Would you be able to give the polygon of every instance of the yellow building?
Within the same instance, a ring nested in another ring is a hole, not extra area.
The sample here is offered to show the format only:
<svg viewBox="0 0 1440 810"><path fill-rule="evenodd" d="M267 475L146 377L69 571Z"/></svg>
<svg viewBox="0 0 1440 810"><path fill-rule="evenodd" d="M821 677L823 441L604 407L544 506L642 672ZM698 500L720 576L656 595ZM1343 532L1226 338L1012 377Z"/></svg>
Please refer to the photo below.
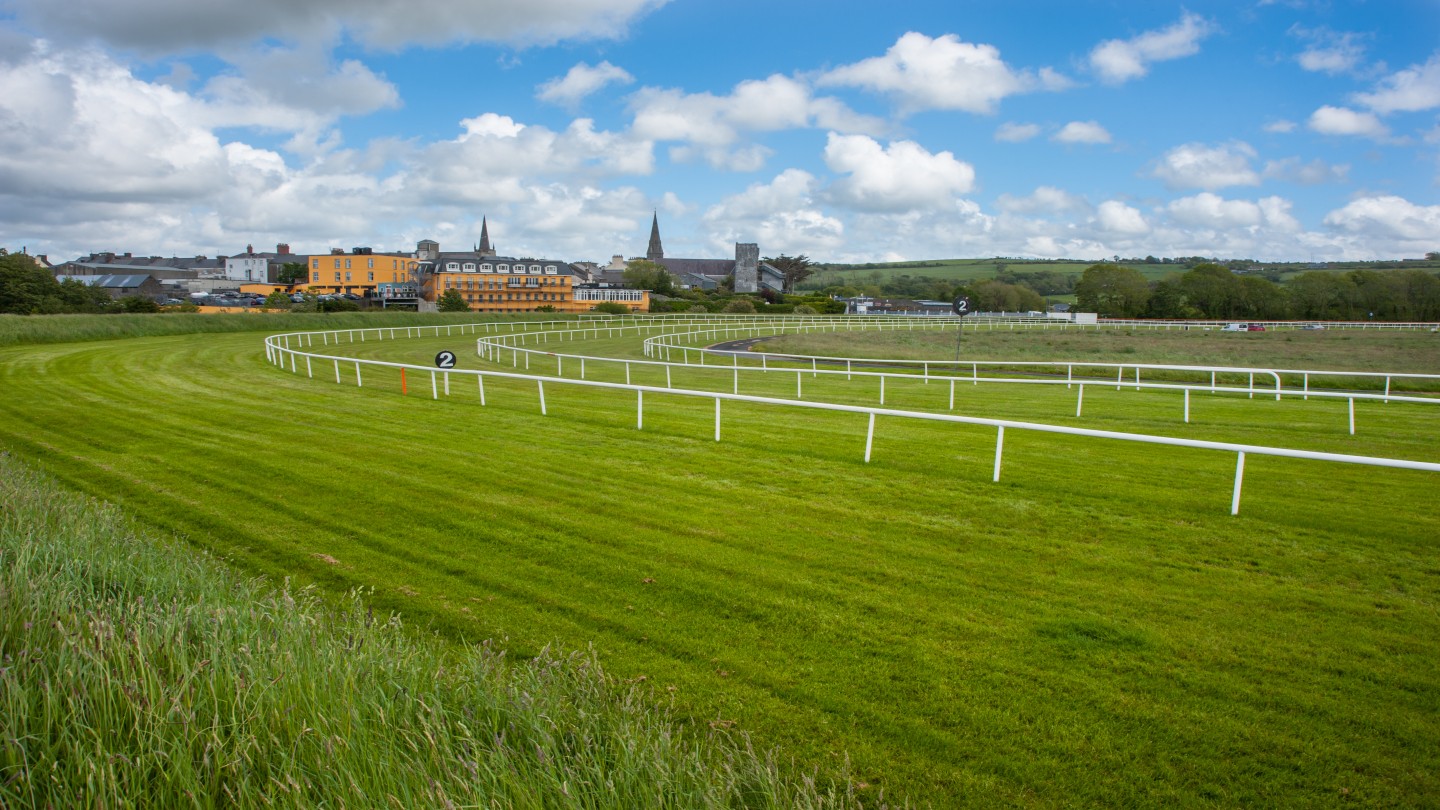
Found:
<svg viewBox="0 0 1440 810"><path fill-rule="evenodd" d="M409 282L414 259L407 254L389 253L373 253L367 248L357 248L350 253L334 252L328 255L311 255L307 261L309 277L305 283L295 285L295 290L317 294L336 294L349 293L373 299L381 283L397 284Z"/></svg>
<svg viewBox="0 0 1440 810"><path fill-rule="evenodd" d="M466 301L472 311L492 313L551 311L562 313L590 312L600 301L612 299L593 295L608 290L576 289L575 272L567 262L545 259L500 257L483 250L467 252L440 252L437 243L426 239L418 244L416 255L418 291L425 301L436 302L448 291L455 291ZM635 312L648 310L648 291L616 290L625 293L626 302Z"/></svg>

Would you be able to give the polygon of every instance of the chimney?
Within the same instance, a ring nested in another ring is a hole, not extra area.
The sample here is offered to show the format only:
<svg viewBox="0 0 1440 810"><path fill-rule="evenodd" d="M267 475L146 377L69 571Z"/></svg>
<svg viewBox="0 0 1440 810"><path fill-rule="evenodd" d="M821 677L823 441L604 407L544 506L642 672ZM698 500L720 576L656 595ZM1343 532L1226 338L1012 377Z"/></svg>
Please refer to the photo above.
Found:
<svg viewBox="0 0 1440 810"><path fill-rule="evenodd" d="M276 253L283 256L286 255L290 255L290 245L286 243L279 243L276 247Z"/></svg>
<svg viewBox="0 0 1440 810"><path fill-rule="evenodd" d="M253 246L252 244L247 244L245 254L250 255L254 253Z"/></svg>
<svg viewBox="0 0 1440 810"><path fill-rule="evenodd" d="M132 253L130 252L125 252L123 255L124 258L128 259L132 258Z"/></svg>

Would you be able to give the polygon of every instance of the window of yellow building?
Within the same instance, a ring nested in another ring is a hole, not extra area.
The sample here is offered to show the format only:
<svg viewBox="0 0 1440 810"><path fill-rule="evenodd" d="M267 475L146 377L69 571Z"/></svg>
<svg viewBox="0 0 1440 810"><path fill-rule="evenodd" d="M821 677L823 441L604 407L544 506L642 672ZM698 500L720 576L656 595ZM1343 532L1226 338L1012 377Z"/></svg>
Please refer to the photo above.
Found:
<svg viewBox="0 0 1440 810"><path fill-rule="evenodd" d="M347 271L345 274L345 281L350 283L351 279L351 273Z"/></svg>
<svg viewBox="0 0 1440 810"><path fill-rule="evenodd" d="M374 276L375 276L374 272L370 272L366 275L368 276L367 280L371 282L375 280Z"/></svg>

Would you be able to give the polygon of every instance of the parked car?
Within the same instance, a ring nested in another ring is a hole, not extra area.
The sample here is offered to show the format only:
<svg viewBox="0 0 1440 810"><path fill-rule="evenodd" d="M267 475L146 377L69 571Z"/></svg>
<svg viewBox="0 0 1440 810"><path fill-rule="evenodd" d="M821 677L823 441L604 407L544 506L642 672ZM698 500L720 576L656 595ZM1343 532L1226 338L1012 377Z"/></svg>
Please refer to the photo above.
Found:
<svg viewBox="0 0 1440 810"><path fill-rule="evenodd" d="M1311 331L1318 330L1323 330L1326 328L1323 324L1313 323L1311 324L1307 324L1302 327L1303 330Z"/></svg>
<svg viewBox="0 0 1440 810"><path fill-rule="evenodd" d="M1231 323L1223 327L1220 331L1225 332L1240 332L1247 331L1247 325L1240 323Z"/></svg>
<svg viewBox="0 0 1440 810"><path fill-rule="evenodd" d="M1251 324L1247 327L1246 331L1255 332L1262 332L1267 330L1263 325L1257 324Z"/></svg>

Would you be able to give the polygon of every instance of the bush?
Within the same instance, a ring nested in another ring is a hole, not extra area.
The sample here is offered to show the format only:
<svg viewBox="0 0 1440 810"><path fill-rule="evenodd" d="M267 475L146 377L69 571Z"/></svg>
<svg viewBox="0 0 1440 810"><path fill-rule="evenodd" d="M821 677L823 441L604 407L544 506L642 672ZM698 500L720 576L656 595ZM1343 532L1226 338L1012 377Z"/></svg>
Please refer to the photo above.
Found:
<svg viewBox="0 0 1440 810"><path fill-rule="evenodd" d="M708 308L701 304L695 304L686 309L685 312L695 314L704 314L709 312Z"/></svg>
<svg viewBox="0 0 1440 810"><path fill-rule="evenodd" d="M129 313L153 313L161 311L159 304L151 298L137 295L121 297L117 302L122 312Z"/></svg>
<svg viewBox="0 0 1440 810"><path fill-rule="evenodd" d="M755 304L748 299L736 298L727 303L721 312L735 314L752 314L756 312Z"/></svg>
<svg viewBox="0 0 1440 810"><path fill-rule="evenodd" d="M604 314L614 314L621 315L630 314L630 308L622 303L610 301L606 301L596 305L592 312Z"/></svg>
<svg viewBox="0 0 1440 810"><path fill-rule="evenodd" d="M818 314L818 311L813 307L807 304L800 304L795 306L793 313L799 315L813 315Z"/></svg>
<svg viewBox="0 0 1440 810"><path fill-rule="evenodd" d="M279 309L286 310L290 309L292 302L288 294L278 288L269 294L262 305L264 309Z"/></svg>
<svg viewBox="0 0 1440 810"><path fill-rule="evenodd" d="M440 312L468 312L470 308L463 296L458 290L452 288L445 291L440 297L437 302L437 307Z"/></svg>

